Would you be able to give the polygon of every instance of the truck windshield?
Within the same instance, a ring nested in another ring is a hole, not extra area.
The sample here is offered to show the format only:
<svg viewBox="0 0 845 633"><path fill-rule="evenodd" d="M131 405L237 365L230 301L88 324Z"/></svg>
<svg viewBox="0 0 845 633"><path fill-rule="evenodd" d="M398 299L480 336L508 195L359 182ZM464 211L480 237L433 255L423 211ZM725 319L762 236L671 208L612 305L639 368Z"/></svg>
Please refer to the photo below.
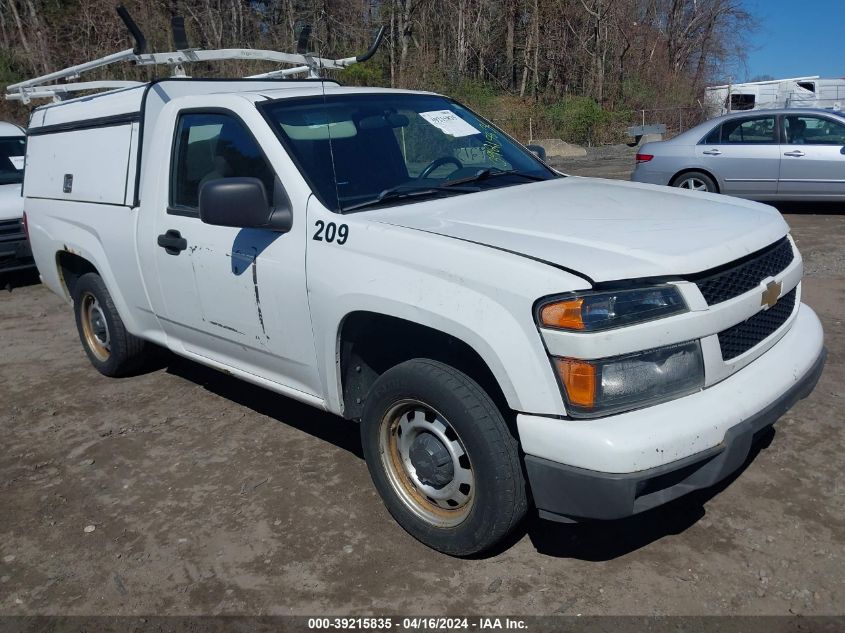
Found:
<svg viewBox="0 0 845 633"><path fill-rule="evenodd" d="M25 137L0 137L0 185L13 184L18 184L23 182L23 171L25 152Z"/></svg>
<svg viewBox="0 0 845 633"><path fill-rule="evenodd" d="M455 102L439 96L410 94L355 94L284 100L259 105L315 194L327 208L342 212L375 207L385 204L408 203L440 196L460 195L490 188L509 186L559 177L532 154L495 127Z"/></svg>

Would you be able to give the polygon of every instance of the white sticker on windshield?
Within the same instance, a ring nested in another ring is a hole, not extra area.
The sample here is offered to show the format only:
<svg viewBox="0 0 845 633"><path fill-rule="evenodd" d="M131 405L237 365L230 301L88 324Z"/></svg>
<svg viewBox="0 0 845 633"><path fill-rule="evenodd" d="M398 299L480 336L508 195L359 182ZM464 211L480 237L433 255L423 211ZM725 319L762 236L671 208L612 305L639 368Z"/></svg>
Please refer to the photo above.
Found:
<svg viewBox="0 0 845 633"><path fill-rule="evenodd" d="M24 166L25 158L22 156L10 156L9 159L16 170L23 170Z"/></svg>
<svg viewBox="0 0 845 633"><path fill-rule="evenodd" d="M439 110L419 113L421 117L445 133L455 137L462 137L481 133L480 131L459 117L454 112L447 110Z"/></svg>

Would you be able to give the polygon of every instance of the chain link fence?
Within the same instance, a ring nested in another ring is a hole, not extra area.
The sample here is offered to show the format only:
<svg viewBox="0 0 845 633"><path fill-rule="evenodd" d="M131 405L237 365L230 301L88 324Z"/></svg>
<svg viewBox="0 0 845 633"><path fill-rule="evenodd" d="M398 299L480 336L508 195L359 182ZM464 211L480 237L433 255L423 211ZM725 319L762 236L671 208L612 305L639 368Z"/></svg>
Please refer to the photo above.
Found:
<svg viewBox="0 0 845 633"><path fill-rule="evenodd" d="M675 107L638 110L628 126L641 126L655 124L666 124L666 131L663 138L670 138L686 131L704 121L707 117L703 108L699 106L691 106L687 107Z"/></svg>

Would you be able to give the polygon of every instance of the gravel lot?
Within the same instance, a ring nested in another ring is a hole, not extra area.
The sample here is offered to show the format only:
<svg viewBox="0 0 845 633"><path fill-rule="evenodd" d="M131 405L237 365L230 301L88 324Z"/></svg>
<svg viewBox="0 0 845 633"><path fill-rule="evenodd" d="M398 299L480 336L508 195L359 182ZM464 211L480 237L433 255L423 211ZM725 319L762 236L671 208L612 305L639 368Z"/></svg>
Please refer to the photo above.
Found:
<svg viewBox="0 0 845 633"><path fill-rule="evenodd" d="M739 476L711 490L626 521L569 527L530 519L506 547L486 558L456 561L419 545L392 521L370 484L355 425L183 360L165 357L159 370L137 377L112 381L91 368L78 341L70 308L30 278L5 279L13 288L0 294L0 393L3 448L0 454L0 614L368 614L374 612L428 614L842 614L845 603L845 461L845 346L841 307L845 301L845 208L784 208L807 264L804 298L823 319L831 357L818 388L780 421L768 445ZM571 173L624 177L633 160L627 155L563 165Z"/></svg>

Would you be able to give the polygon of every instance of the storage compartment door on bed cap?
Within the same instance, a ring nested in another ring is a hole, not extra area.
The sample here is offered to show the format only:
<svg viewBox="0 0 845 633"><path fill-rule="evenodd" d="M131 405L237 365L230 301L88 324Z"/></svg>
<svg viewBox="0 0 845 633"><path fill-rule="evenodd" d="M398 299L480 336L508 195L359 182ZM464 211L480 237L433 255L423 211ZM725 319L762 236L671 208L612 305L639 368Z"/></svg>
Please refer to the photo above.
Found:
<svg viewBox="0 0 845 633"><path fill-rule="evenodd" d="M134 189L134 182L128 182L130 175L134 181L134 161L130 155L133 145L132 138L137 132L137 123L127 122L122 124L93 127L85 127L86 121L80 121L75 129L72 124L31 129L29 133L24 190L24 196L105 204L124 205L127 197L127 186Z"/></svg>

